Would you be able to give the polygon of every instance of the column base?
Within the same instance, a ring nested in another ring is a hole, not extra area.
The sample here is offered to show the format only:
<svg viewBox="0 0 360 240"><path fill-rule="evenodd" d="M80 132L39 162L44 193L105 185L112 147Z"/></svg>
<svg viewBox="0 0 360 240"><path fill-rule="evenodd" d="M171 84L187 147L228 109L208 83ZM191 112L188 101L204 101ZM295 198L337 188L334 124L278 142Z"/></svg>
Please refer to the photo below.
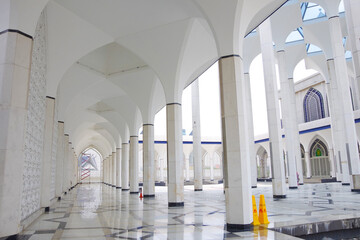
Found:
<svg viewBox="0 0 360 240"><path fill-rule="evenodd" d="M124 189L123 187L122 191L129 191L131 189Z"/></svg>
<svg viewBox="0 0 360 240"><path fill-rule="evenodd" d="M298 189L298 187L296 186L290 186L289 189Z"/></svg>
<svg viewBox="0 0 360 240"><path fill-rule="evenodd" d="M273 195L273 198L277 199L286 198L286 195Z"/></svg>
<svg viewBox="0 0 360 240"><path fill-rule="evenodd" d="M143 197L146 198L155 198L155 194L145 195L144 193Z"/></svg>
<svg viewBox="0 0 360 240"><path fill-rule="evenodd" d="M349 186L351 184L349 183L342 183L343 186Z"/></svg>
<svg viewBox="0 0 360 240"><path fill-rule="evenodd" d="M203 191L203 189L194 189L194 191Z"/></svg>
<svg viewBox="0 0 360 240"><path fill-rule="evenodd" d="M168 205L168 207L184 207L184 202L169 202Z"/></svg>
<svg viewBox="0 0 360 240"><path fill-rule="evenodd" d="M45 211L44 209L45 213L48 213L50 211L50 207L45 207Z"/></svg>
<svg viewBox="0 0 360 240"><path fill-rule="evenodd" d="M139 194L139 192L130 192L130 194Z"/></svg>
<svg viewBox="0 0 360 240"><path fill-rule="evenodd" d="M253 225L251 224L231 224L227 223L225 226L225 230L231 232L237 232L253 230Z"/></svg>
<svg viewBox="0 0 360 240"><path fill-rule="evenodd" d="M250 188L257 188L257 186L253 186Z"/></svg>

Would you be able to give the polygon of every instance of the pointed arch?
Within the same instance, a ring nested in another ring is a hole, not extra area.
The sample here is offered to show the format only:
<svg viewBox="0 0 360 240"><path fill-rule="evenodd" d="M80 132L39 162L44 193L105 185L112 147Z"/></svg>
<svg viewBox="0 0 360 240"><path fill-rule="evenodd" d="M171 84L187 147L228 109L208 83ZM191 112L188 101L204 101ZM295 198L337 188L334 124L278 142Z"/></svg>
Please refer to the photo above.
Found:
<svg viewBox="0 0 360 240"><path fill-rule="evenodd" d="M331 172L329 157L329 153L327 144L321 139L317 137L312 142L310 146L310 154L311 170L312 176L317 177L330 177L330 170Z"/></svg>
<svg viewBox="0 0 360 240"><path fill-rule="evenodd" d="M317 90L313 88L310 88L306 94L303 101L304 115L304 122L308 122L324 118L325 117L324 106L324 102L322 94Z"/></svg>

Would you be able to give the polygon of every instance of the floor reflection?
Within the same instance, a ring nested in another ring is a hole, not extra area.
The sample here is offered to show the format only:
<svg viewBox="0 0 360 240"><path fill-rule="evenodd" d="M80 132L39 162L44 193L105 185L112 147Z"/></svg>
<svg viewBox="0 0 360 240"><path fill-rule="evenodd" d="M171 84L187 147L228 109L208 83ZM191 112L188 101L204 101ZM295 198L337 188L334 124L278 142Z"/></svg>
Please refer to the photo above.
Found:
<svg viewBox="0 0 360 240"><path fill-rule="evenodd" d="M185 208L167 208L167 187L156 187L156 198L150 198L140 199L138 195L100 184L83 184L74 189L60 201L51 207L50 213L43 215L21 234L22 239L143 239L182 239L186 240L225 239L293 239L297 238L272 231L264 225L254 227L253 231L237 232L228 232L224 230L225 218L225 204L222 185L204 185L204 192L194 192L192 186L185 186ZM358 201L358 195L353 194L340 184L319 184L300 186L299 190L289 191L287 198L279 201L272 199L272 192L269 184L260 184L257 189L253 189L253 193L258 201L260 194L264 194L266 200L268 215L270 221L269 228L287 226L304 222L309 222L347 216L357 216L360 205Z"/></svg>

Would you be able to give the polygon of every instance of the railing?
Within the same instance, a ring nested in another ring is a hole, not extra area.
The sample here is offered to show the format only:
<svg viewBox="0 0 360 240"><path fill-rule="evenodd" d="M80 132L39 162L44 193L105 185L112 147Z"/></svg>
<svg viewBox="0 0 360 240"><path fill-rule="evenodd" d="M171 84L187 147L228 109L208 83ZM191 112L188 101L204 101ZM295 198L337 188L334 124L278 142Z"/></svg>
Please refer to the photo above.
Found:
<svg viewBox="0 0 360 240"><path fill-rule="evenodd" d="M90 169L89 168L87 169L82 169L81 174L81 180L83 180L89 177L90 177L91 173Z"/></svg>

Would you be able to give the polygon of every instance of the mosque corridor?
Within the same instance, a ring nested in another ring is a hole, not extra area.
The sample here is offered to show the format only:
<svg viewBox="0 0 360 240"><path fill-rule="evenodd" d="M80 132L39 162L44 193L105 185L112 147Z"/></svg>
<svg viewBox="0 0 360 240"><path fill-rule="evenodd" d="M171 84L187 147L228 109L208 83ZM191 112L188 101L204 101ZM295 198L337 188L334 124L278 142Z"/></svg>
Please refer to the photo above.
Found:
<svg viewBox="0 0 360 240"><path fill-rule="evenodd" d="M318 222L329 220L360 218L360 204L357 193L349 192L349 186L343 186L339 183L317 184L307 184L296 190L289 191L286 199L273 200L271 187L270 183L259 183L258 188L252 190L259 205L259 194L265 194L268 216L271 223L267 226L256 227L253 231L239 232L229 232L224 230L225 218L225 206L222 185L204 185L204 192L193 192L193 186L185 186L185 206L181 208L167 208L167 187L156 187L156 198L140 199L137 194L133 194L101 184L80 184L61 200L52 206L49 213L44 214L18 236L18 239L34 240L53 239L187 239L299 239L281 233L275 232L269 229L287 226Z"/></svg>

